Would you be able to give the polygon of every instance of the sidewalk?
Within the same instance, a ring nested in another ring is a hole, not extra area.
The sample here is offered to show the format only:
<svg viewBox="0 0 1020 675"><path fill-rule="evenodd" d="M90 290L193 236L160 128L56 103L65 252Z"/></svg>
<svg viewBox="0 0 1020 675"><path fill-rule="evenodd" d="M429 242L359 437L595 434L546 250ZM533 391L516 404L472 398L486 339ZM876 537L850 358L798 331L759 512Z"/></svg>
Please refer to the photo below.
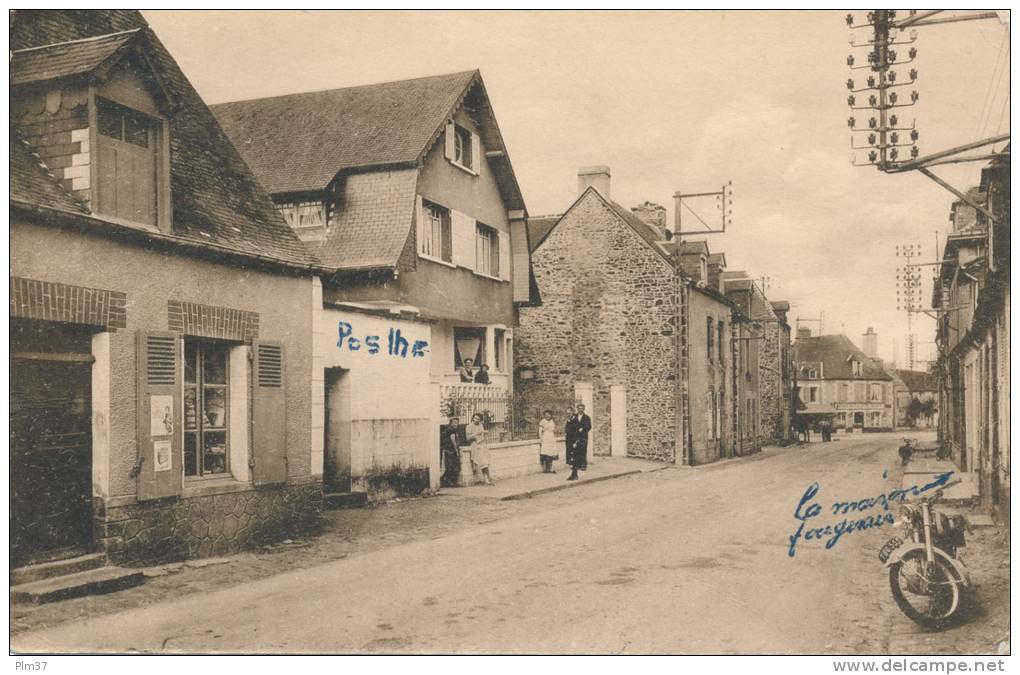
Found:
<svg viewBox="0 0 1020 675"><path fill-rule="evenodd" d="M948 472L956 472L949 482L958 480L963 481L945 490L945 501L961 501L973 499L978 495L978 489L975 479L975 475L971 473L960 473L953 462L946 460L936 460L933 455L923 456L916 455L905 468L901 489L906 489L915 485L923 485L929 482L938 475Z"/></svg>
<svg viewBox="0 0 1020 675"><path fill-rule="evenodd" d="M579 481L567 481L571 469L564 462L557 462L554 466L555 474L537 473L496 482L494 486L480 485L456 488L441 488L440 495L503 500L523 499L553 491L571 488L623 476L669 468L673 464L628 457L599 457L590 459L587 471L579 472Z"/></svg>

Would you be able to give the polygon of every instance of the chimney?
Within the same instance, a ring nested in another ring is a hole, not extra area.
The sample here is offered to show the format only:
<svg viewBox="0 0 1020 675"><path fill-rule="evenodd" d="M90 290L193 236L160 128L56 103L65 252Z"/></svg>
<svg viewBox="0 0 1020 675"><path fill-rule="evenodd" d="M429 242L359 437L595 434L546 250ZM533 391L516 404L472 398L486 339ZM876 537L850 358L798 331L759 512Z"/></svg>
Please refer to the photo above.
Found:
<svg viewBox="0 0 1020 675"><path fill-rule="evenodd" d="M707 286L713 290L723 294L725 293L723 278L723 273L726 267L724 257L720 254L714 254L709 256L707 263L708 277Z"/></svg>
<svg viewBox="0 0 1020 675"><path fill-rule="evenodd" d="M611 199L610 186L610 170L608 166L599 165L595 166L581 167L578 171L578 195L582 194L588 187L593 187L607 200Z"/></svg>
<svg viewBox="0 0 1020 675"><path fill-rule="evenodd" d="M666 211L665 207L646 200L643 204L631 208L631 211L643 221L647 223L663 230L667 230L666 219Z"/></svg>
<svg viewBox="0 0 1020 675"><path fill-rule="evenodd" d="M877 356L877 335L872 327L868 327L867 331L863 336L863 351L867 357L874 360Z"/></svg>
<svg viewBox="0 0 1020 675"><path fill-rule="evenodd" d="M811 337L811 329L807 327L799 327L797 330L797 339L806 339Z"/></svg>
<svg viewBox="0 0 1020 675"><path fill-rule="evenodd" d="M790 309L790 305L788 301L772 301L771 305L780 322L785 324L787 321L787 313Z"/></svg>

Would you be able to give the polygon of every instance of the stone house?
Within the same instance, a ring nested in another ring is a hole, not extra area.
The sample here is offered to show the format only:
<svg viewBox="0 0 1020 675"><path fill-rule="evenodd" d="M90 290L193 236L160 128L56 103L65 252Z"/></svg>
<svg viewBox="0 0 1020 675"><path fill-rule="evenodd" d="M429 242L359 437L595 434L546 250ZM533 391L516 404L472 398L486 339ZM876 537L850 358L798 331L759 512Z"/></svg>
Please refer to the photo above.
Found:
<svg viewBox="0 0 1020 675"><path fill-rule="evenodd" d="M939 350L937 366L940 441L949 446L960 473L976 483L983 508L1009 523L1010 486L1010 163L1008 146L982 170L981 184L967 193L968 198L984 208L984 213L962 199L953 204L950 214L952 225L941 258L943 262L933 289L933 307L939 314L936 340Z"/></svg>
<svg viewBox="0 0 1020 675"><path fill-rule="evenodd" d="M398 467L427 471L429 485L436 487L440 478L439 427L452 413L468 419L473 411L483 414L493 442L509 440L514 344L519 308L540 303L531 270L525 205L480 73L476 70L416 79L220 104L211 108L308 252L328 270L315 303L313 444L324 451L328 489L341 492L365 490L368 475ZM474 369L486 364L489 376L464 383L458 369L470 360Z"/></svg>
<svg viewBox="0 0 1020 675"><path fill-rule="evenodd" d="M309 530L317 526L321 503L322 456L314 452L311 436L312 312L320 270L275 208L176 63L137 11L24 11L11 12L10 162L11 566L77 556L133 564L231 553Z"/></svg>
<svg viewBox="0 0 1020 675"><path fill-rule="evenodd" d="M893 405L892 378L883 367L880 361L870 358L846 336L841 334L812 336L809 328L800 328L794 347L798 391L801 402L810 409L822 406L833 411L835 428L850 431L887 431L893 428Z"/></svg>
<svg viewBox="0 0 1020 675"><path fill-rule="evenodd" d="M519 377L517 387L524 401L584 401L593 418L591 451L597 455L626 455L686 464L707 463L732 454L731 427L732 373L731 304L719 290L720 264L710 267L705 242L677 243L665 226L664 209L648 202L631 211L612 200L609 167L597 166L579 170L577 199L563 214L528 219L535 277L542 294L542 307L522 308L516 343Z"/></svg>
<svg viewBox="0 0 1020 675"><path fill-rule="evenodd" d="M770 358L766 362L768 366L778 370L778 389L775 393L775 399L764 403L763 407L766 412L766 432L773 442L784 444L792 441L792 424L796 403L796 371L793 365L792 332L787 318L791 303L781 300L770 303L777 320L774 325L774 335L772 324L766 326L766 342L768 354L775 353L777 363Z"/></svg>

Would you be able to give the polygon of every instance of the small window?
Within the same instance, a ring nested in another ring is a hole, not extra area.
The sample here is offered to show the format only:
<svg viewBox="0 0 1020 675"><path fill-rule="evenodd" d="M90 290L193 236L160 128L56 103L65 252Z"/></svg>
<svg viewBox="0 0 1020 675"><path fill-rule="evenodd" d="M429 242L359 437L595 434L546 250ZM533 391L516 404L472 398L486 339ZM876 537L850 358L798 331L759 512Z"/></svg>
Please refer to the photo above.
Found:
<svg viewBox="0 0 1020 675"><path fill-rule="evenodd" d="M450 213L448 209L427 201L423 201L421 235L418 248L419 254L448 262L452 262L452 241Z"/></svg>
<svg viewBox="0 0 1020 675"><path fill-rule="evenodd" d="M724 322L720 320L717 326L717 337L719 361L721 366L725 368L726 362L727 360L724 353L724 337L725 327Z"/></svg>
<svg viewBox="0 0 1020 675"><path fill-rule="evenodd" d="M499 277L499 239L497 231L480 223L476 227L476 258L475 271L482 274L495 277Z"/></svg>
<svg viewBox="0 0 1020 675"><path fill-rule="evenodd" d="M504 372L506 364L505 361L506 345L505 330L496 328L494 331L494 347L495 351L494 358L494 369L499 372Z"/></svg>
<svg viewBox="0 0 1020 675"><path fill-rule="evenodd" d="M818 401L818 387L809 387L809 402L813 403Z"/></svg>
<svg viewBox="0 0 1020 675"><path fill-rule="evenodd" d="M706 317L706 328L707 350L707 357L709 362L712 362L714 349L714 322L712 317Z"/></svg>
<svg viewBox="0 0 1020 675"><path fill-rule="evenodd" d="M185 476L198 477L229 473L228 453L228 347L225 343L212 341L185 339L184 352L184 422L183 439Z"/></svg>
<svg viewBox="0 0 1020 675"><path fill-rule="evenodd" d="M455 126L454 151L454 161L458 164L467 169L474 170L472 165L473 161L472 134L461 126Z"/></svg>

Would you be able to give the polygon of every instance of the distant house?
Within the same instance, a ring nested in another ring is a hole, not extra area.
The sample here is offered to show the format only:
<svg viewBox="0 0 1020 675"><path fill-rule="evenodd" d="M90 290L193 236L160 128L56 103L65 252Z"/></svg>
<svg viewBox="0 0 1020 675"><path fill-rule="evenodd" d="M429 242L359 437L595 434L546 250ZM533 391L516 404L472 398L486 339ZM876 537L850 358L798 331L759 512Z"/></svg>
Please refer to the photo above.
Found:
<svg viewBox="0 0 1020 675"><path fill-rule="evenodd" d="M321 457L312 452L310 399L312 303L320 269L282 218L171 56L137 11L17 11L11 13L10 154L11 564L99 553L107 560L135 564L231 553L315 528L321 505Z"/></svg>
<svg viewBox="0 0 1020 675"><path fill-rule="evenodd" d="M845 335L833 335L811 336L809 328L800 328L794 347L794 352L800 401L809 407L813 404L831 405L835 410L835 427L870 431L889 430L893 428L893 405L892 378L876 360L870 358Z"/></svg>
<svg viewBox="0 0 1020 675"><path fill-rule="evenodd" d="M331 271L322 277L321 297L317 297L313 389L320 408L312 434L325 451L327 484L341 491L357 487L368 473L394 466L428 468L433 487L439 480L438 425L454 414L484 413L495 442L507 437L512 384L514 333L520 307L539 304L531 270L526 208L479 72L470 71L417 79L221 104L212 109L306 249ZM488 384L475 383L475 373L483 363L488 367ZM463 382L459 369L472 361L471 382Z"/></svg>
<svg viewBox="0 0 1020 675"><path fill-rule="evenodd" d="M894 416L896 427L912 427L916 426L934 428L937 424L937 403L929 404L933 411L929 414L921 413L911 421L908 413L908 409L912 401L916 400L921 404L930 401L936 402L938 389L937 380L933 374L923 371L919 371L899 369L889 369L889 374L893 377L894 407L895 411Z"/></svg>

